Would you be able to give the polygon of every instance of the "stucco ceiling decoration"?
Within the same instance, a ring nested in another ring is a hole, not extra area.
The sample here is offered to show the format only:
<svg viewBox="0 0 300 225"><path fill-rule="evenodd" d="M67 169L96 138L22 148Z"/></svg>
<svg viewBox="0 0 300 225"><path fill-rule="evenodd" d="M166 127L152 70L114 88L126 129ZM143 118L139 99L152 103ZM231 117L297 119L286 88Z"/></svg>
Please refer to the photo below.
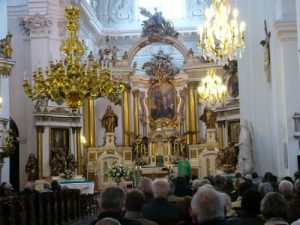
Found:
<svg viewBox="0 0 300 225"><path fill-rule="evenodd" d="M155 42L159 42L162 38L164 36L169 36L175 38L177 38L179 34L176 30L175 32L174 26L172 22L167 20L163 17L161 12L155 11L154 15L144 8L140 8L140 12L143 16L148 17L148 20L144 20L142 24L142 37L144 37L149 36L149 40Z"/></svg>

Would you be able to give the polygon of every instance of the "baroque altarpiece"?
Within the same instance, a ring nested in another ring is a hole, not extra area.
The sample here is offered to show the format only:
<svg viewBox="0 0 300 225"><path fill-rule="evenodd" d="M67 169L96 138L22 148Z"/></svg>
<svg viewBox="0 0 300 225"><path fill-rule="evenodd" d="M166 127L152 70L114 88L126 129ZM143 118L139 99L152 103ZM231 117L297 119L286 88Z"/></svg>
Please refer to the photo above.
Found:
<svg viewBox="0 0 300 225"><path fill-rule="evenodd" d="M208 68L215 67L217 74L224 74L224 69L215 65L211 62L200 57L196 57L192 49L188 49L180 39L171 22L164 19L159 11L152 14L143 8L141 12L149 19L143 22L142 35L120 59L113 58L113 71L115 76L123 79L126 87L121 99L108 99L121 108L121 115L116 116L107 126L102 116L101 127L96 127L95 104L94 100L89 99L83 109L83 116L79 114L74 115L66 108L58 108L46 102L38 101L36 105L35 112L38 142L38 150L44 157L39 162L39 177L58 175L61 171L56 172L50 162L56 157L58 161L62 158L69 156L72 160L73 170L75 166L78 174L84 174L88 178L96 181L96 187L100 189L115 182L107 174L109 167L116 163L121 163L133 169L138 169L144 175L154 177L167 175L172 172L176 173L176 165L181 157L187 158L191 165L191 173L198 176L205 176L217 172L216 159L220 149L236 139L239 122L238 114L239 112L236 87L237 81L236 74L228 72L226 82L231 86L230 102L227 106L216 110L216 116L213 126L208 126L198 118L204 113L204 108L199 102L197 90L200 81L206 74ZM183 61L180 67L173 66L172 55L168 54L161 50L154 53L151 60L144 62L141 68L144 73L140 74L135 65L133 59L141 49L154 43L160 43L176 48L183 57ZM96 146L95 139L95 129L105 130L100 138L104 140L100 146ZM87 140L87 144L83 145L80 138L82 132ZM117 132L122 132L122 140L117 140ZM113 111L111 105L108 105L106 111ZM104 50L99 52L116 53ZM84 123L83 128L81 122L82 118Z"/></svg>

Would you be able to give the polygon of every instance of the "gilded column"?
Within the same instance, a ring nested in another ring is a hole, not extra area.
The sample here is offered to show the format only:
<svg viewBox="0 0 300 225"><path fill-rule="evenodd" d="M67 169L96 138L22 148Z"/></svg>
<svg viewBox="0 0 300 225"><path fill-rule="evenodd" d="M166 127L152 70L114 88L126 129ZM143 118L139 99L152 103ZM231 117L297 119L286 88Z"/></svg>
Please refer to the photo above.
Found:
<svg viewBox="0 0 300 225"><path fill-rule="evenodd" d="M125 147L128 147L130 144L130 138L129 134L130 130L129 117L129 96L130 88L127 84L123 93L122 110L123 108L123 143Z"/></svg>
<svg viewBox="0 0 300 225"><path fill-rule="evenodd" d="M37 151L38 167L38 178L41 179L43 178L43 147L43 137L44 127L42 126L38 126L36 127L37 131Z"/></svg>
<svg viewBox="0 0 300 225"><path fill-rule="evenodd" d="M84 104L83 109L83 134L86 140L86 144L89 148L89 139L90 141L89 134L89 100L87 99Z"/></svg>
<svg viewBox="0 0 300 225"><path fill-rule="evenodd" d="M219 137L219 147L220 149L223 148L223 123L222 122L218 122L218 127L219 133L218 131L219 135L218 133Z"/></svg>
<svg viewBox="0 0 300 225"><path fill-rule="evenodd" d="M185 122L187 135L186 136L186 140L187 144L190 144L191 142L191 138L189 133L188 133L190 130L190 110L189 93L189 88L185 88L186 93L185 96L186 96L185 103L186 110L185 111L185 118L186 116L185 120L186 120Z"/></svg>
<svg viewBox="0 0 300 225"><path fill-rule="evenodd" d="M91 98L89 98L88 101L88 129L89 133L88 138L88 146L91 147L95 147L95 124L94 107L94 100Z"/></svg>
<svg viewBox="0 0 300 225"><path fill-rule="evenodd" d="M133 91L134 103L134 133L136 136L140 134L139 125L139 90L135 90Z"/></svg>
<svg viewBox="0 0 300 225"><path fill-rule="evenodd" d="M191 135L191 142L192 144L196 144L197 142L197 119L196 117L197 113L196 109L197 111L196 91L195 91L198 84L197 82L190 82L189 85L189 95L190 113L190 131L192 132Z"/></svg>
<svg viewBox="0 0 300 225"><path fill-rule="evenodd" d="M77 127L76 130L76 142L77 158L77 174L82 174L82 161L81 146L80 132L81 128L79 127Z"/></svg>

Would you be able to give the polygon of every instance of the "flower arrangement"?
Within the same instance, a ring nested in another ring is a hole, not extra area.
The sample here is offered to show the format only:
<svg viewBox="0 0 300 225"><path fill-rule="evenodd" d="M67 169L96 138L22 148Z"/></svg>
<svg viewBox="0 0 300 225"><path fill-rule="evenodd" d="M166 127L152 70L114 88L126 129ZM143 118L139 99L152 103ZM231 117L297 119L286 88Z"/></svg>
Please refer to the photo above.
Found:
<svg viewBox="0 0 300 225"><path fill-rule="evenodd" d="M74 178L75 175L73 171L69 170L66 170L64 174L64 178L69 180L70 179Z"/></svg>
<svg viewBox="0 0 300 225"><path fill-rule="evenodd" d="M128 170L124 165L120 164L114 164L108 171L109 176L113 178L119 177L120 178L127 176L128 172Z"/></svg>
<svg viewBox="0 0 300 225"><path fill-rule="evenodd" d="M141 158L139 158L135 160L135 165L140 165L138 166L146 165L147 164L145 160Z"/></svg>

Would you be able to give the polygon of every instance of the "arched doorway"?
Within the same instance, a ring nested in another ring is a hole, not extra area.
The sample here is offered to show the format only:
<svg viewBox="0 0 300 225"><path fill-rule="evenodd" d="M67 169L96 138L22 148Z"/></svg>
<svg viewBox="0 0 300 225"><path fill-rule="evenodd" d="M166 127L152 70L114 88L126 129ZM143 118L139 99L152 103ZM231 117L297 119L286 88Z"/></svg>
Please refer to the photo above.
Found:
<svg viewBox="0 0 300 225"><path fill-rule="evenodd" d="M19 177L19 142L16 142L15 145L15 149L14 153L10 156L10 164L9 168L10 174L10 182L14 188L14 191L18 191L20 190ZM18 128L14 120L10 117L9 126L16 138L19 137L19 133Z"/></svg>

